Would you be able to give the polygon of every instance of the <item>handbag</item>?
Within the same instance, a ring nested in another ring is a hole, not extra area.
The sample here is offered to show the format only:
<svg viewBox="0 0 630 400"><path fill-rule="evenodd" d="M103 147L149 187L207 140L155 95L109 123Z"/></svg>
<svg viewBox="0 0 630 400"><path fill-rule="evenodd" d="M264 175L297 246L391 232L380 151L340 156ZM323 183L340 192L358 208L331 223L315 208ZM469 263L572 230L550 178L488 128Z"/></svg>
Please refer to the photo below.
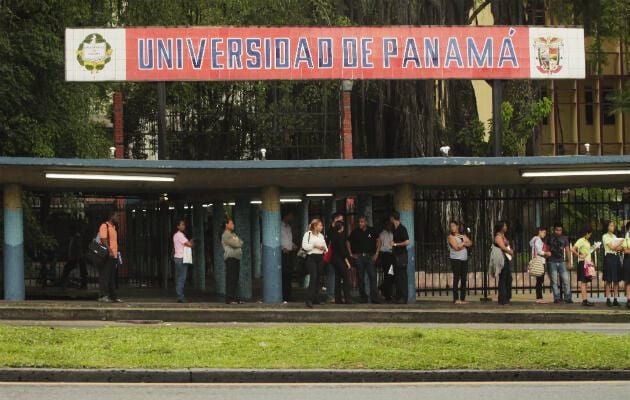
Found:
<svg viewBox="0 0 630 400"><path fill-rule="evenodd" d="M183 258L183 263L186 264L193 264L193 260L192 249L191 247L184 247Z"/></svg>
<svg viewBox="0 0 630 400"><path fill-rule="evenodd" d="M304 249L302 246L298 251L296 255L297 255L297 257L304 259L306 258L308 254ZM311 234L309 230L308 234L308 238L307 242L310 242L310 236Z"/></svg>
<svg viewBox="0 0 630 400"><path fill-rule="evenodd" d="M100 261L106 259L109 255L109 250L108 246L103 245L100 241L99 235L97 234L93 241L91 241L88 247L88 251L90 255ZM109 228L110 227L106 226L107 230L107 241L109 244Z"/></svg>
<svg viewBox="0 0 630 400"><path fill-rule="evenodd" d="M326 252L324 253L323 258L324 264L330 264L332 260L333 250L332 245L330 246L328 246L328 248Z"/></svg>
<svg viewBox="0 0 630 400"><path fill-rule="evenodd" d="M535 249L536 248L532 247L532 257L528 264L528 271L530 276L539 277L544 275L545 269L544 270L545 265L545 261L544 257L535 254Z"/></svg>
<svg viewBox="0 0 630 400"><path fill-rule="evenodd" d="M595 277L596 273L596 271L594 263L590 260L585 260L584 262L583 269L583 273L585 278L591 278Z"/></svg>

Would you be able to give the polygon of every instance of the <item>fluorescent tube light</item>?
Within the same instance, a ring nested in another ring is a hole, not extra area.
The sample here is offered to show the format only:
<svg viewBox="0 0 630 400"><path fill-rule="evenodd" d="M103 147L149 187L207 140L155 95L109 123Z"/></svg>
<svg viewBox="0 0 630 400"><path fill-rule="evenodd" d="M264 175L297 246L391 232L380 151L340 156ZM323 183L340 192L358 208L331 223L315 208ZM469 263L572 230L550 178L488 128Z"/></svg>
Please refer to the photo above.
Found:
<svg viewBox="0 0 630 400"><path fill-rule="evenodd" d="M586 176L596 176L619 175L630 175L630 169L625 170L585 170L581 171L573 170L544 171L525 171L521 173L521 176L525 178L533 178L556 177Z"/></svg>
<svg viewBox="0 0 630 400"><path fill-rule="evenodd" d="M332 193L308 193L307 192L306 197L333 197L334 194Z"/></svg>
<svg viewBox="0 0 630 400"><path fill-rule="evenodd" d="M110 174L90 174L68 173L46 173L45 176L48 179L84 180L93 180L116 181L129 181L152 182L174 182L175 178L171 176L143 175L132 175Z"/></svg>
<svg viewBox="0 0 630 400"><path fill-rule="evenodd" d="M298 198L281 198L280 201L282 203L298 203L302 202L302 199Z"/></svg>
<svg viewBox="0 0 630 400"><path fill-rule="evenodd" d="M262 201L260 200L254 200L250 201L250 204L254 205L258 205L262 204Z"/></svg>

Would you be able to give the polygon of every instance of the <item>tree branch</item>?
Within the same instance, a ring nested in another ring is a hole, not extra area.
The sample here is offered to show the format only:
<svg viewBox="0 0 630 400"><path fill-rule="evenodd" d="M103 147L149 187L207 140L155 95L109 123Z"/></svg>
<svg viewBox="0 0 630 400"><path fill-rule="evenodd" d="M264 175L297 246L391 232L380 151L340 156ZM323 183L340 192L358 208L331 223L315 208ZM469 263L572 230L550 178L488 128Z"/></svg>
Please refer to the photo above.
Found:
<svg viewBox="0 0 630 400"><path fill-rule="evenodd" d="M466 25L469 25L473 23L473 22L481 11L487 7L492 1L493 0L485 0L480 6L476 8L466 22Z"/></svg>

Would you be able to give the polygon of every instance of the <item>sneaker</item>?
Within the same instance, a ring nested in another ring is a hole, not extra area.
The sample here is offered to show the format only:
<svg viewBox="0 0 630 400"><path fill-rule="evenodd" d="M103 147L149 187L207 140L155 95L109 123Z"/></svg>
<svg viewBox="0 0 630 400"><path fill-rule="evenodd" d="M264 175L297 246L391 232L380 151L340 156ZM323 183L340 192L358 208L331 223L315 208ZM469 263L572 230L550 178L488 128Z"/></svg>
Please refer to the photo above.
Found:
<svg viewBox="0 0 630 400"><path fill-rule="evenodd" d="M187 303L186 299L182 298L181 298L177 300L177 303Z"/></svg>
<svg viewBox="0 0 630 400"><path fill-rule="evenodd" d="M112 302L119 303L123 303L124 301L122 299L118 298L114 298L113 300L112 298Z"/></svg>
<svg viewBox="0 0 630 400"><path fill-rule="evenodd" d="M619 303L617 299L618 298L614 298L613 303L612 305L617 307L621 305Z"/></svg>
<svg viewBox="0 0 630 400"><path fill-rule="evenodd" d="M591 302L587 300L583 300L582 302L582 306L590 307L594 306L594 303Z"/></svg>
<svg viewBox="0 0 630 400"><path fill-rule="evenodd" d="M101 303L110 303L113 301L107 296L101 296L103 297L99 297L97 301Z"/></svg>
<svg viewBox="0 0 630 400"><path fill-rule="evenodd" d="M565 302L563 303L568 304L574 304L574 301L571 299L567 299L563 301Z"/></svg>
<svg viewBox="0 0 630 400"><path fill-rule="evenodd" d="M612 305L612 303L609 297L608 299L607 297L606 301L606 305L609 307L613 306Z"/></svg>
<svg viewBox="0 0 630 400"><path fill-rule="evenodd" d="M561 300L559 299L554 299L553 303L556 304L562 303L561 302Z"/></svg>

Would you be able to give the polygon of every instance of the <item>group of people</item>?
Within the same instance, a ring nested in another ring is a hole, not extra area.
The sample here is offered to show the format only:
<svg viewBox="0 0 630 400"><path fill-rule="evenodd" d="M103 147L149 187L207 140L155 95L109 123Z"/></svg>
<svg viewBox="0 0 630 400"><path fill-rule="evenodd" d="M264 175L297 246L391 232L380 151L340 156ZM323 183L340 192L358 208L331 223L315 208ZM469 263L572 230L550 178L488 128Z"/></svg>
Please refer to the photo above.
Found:
<svg viewBox="0 0 630 400"><path fill-rule="evenodd" d="M401 224L399 212L391 212L387 225L380 234L368 225L366 216L358 217L358 226L347 236L342 213L334 214L328 231L324 233L324 225L320 219L313 219L303 236L298 256L303 257L309 284L305 301L306 306L311 308L316 304L320 304L319 291L321 284L320 280L326 268L331 268L334 275L334 303L339 304L349 304L353 302L351 295L351 270L356 267L360 299L361 303L380 303L384 301L393 301L399 304L406 304L408 300L407 271L408 257L407 248L410 244L409 235L405 226ZM380 286L384 299L379 294L376 266L379 262L385 273L384 283ZM290 286L290 273L284 275L285 285ZM291 301L290 293L284 292L284 301ZM289 249L283 245L283 253L289 253ZM283 264L283 268L290 270L291 266Z"/></svg>
<svg viewBox="0 0 630 400"><path fill-rule="evenodd" d="M543 298L543 291L545 272L549 273L554 303L573 303L569 272L575 268L583 306L589 307L595 304L588 300L588 284L597 276L595 252L604 245L603 277L607 307L620 306L618 299L621 281L625 284L626 299L630 299L630 222L626 224L626 237L618 238L615 234L617 225L612 221L607 221L601 242L592 243L593 230L589 227L583 229L578 240L572 245L564 233L562 225L558 223L554 224L552 234L548 236L546 227L537 227L537 233L530 241L531 252L530 273L536 277L536 303L547 303ZM494 237L489 266L489 272L496 277L498 284L498 302L502 305L510 304L512 289L512 261L515 253L506 235L508 231L508 224L501 220L494 229ZM542 264L541 268L534 272L536 263ZM630 300L625 306L630 309Z"/></svg>

